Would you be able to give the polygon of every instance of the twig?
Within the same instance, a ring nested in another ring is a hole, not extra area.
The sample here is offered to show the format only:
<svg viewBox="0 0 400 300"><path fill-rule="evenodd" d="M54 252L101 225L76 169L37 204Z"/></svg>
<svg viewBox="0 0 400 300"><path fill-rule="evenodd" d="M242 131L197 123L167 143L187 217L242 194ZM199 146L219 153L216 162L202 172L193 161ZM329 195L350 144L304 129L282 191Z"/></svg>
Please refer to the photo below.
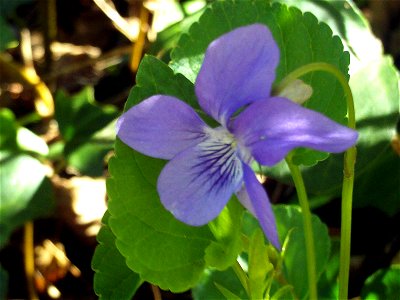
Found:
<svg viewBox="0 0 400 300"><path fill-rule="evenodd" d="M151 289L153 294L154 300L162 300L160 289L156 286L151 284Z"/></svg>
<svg viewBox="0 0 400 300"><path fill-rule="evenodd" d="M124 46L113 50L102 55L96 58L90 58L85 61L81 62L81 61L65 66L62 68L57 69L52 72L48 74L43 76L43 80L47 82L56 79L61 76L67 75L73 73L75 73L80 70L93 65L111 58L120 56L127 55L131 52L132 46L128 45L129 46Z"/></svg>
<svg viewBox="0 0 400 300"><path fill-rule="evenodd" d="M132 42L136 41L137 35L132 29L132 26L117 12L111 1L101 0L93 0L96 5L100 8L113 23L113 24L118 31L119 31L127 38Z"/></svg>
<svg viewBox="0 0 400 300"><path fill-rule="evenodd" d="M36 110L41 117L51 117L54 113L54 103L52 95L48 87L47 86L36 73L35 69L20 66L13 61L12 58L5 53L0 53L0 64L1 68L7 69L11 71L12 73L17 75L22 82L32 87L36 93L37 99L35 99L35 106Z"/></svg>
<svg viewBox="0 0 400 300"><path fill-rule="evenodd" d="M50 45L55 40L57 33L57 21L56 4L56 0L39 0L39 4L41 16L41 21L42 19L41 25L43 37L44 54L45 62L45 69L46 71L50 70L52 63L52 53Z"/></svg>
<svg viewBox="0 0 400 300"><path fill-rule="evenodd" d="M132 70L135 74L137 70L142 56L144 47L146 34L148 29L147 26L149 16L149 12L142 4L140 10L139 32L139 34L137 38L137 41L135 42L133 47L130 66Z"/></svg>
<svg viewBox="0 0 400 300"><path fill-rule="evenodd" d="M51 117L54 113L54 101L51 93L49 89L45 83L41 79L37 74L34 65L32 51L31 35L29 29L21 29L21 55L24 63L24 67L18 67L16 64L14 70L20 73L29 84L33 85L37 95L34 100L36 110L41 117Z"/></svg>
<svg viewBox="0 0 400 300"><path fill-rule="evenodd" d="M38 298L34 285L34 274L35 270L34 259L34 239L33 222L27 222L24 227L24 258L25 272L28 288L29 295L29 299L33 300Z"/></svg>

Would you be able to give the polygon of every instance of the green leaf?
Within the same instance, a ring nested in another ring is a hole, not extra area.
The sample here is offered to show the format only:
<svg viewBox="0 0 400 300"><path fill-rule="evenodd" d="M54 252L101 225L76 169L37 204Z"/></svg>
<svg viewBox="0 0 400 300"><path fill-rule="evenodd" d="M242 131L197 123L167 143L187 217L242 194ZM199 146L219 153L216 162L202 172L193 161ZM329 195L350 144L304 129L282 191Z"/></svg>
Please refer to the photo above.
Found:
<svg viewBox="0 0 400 300"><path fill-rule="evenodd" d="M115 146L116 155L110 160L109 167L111 177L107 182L107 188L110 199L109 205L110 219L109 224L116 237L116 243L117 247L126 260L128 267L139 274L143 280L148 281L159 286L163 289L169 289L176 292L184 291L195 285L201 276L207 264L212 264L219 268L226 267L234 262L241 248L238 236L240 235L240 223L241 209L235 203L231 203L216 221L209 226L195 227L189 226L177 220L164 208L159 200L156 185L158 175L166 162L145 156L133 150L117 139ZM195 99L193 84L179 74L175 75L169 67L154 57L146 56L142 61L137 76L137 86L131 91L125 109L154 94L165 94L175 96L189 103L194 103ZM225 257L218 262L215 256L223 253Z"/></svg>
<svg viewBox="0 0 400 300"><path fill-rule="evenodd" d="M224 209L218 218L209 223L209 228L217 240L212 242L206 250L205 255L205 259L208 266L221 270L227 269L236 259L242 248L242 242L241 235L237 233L241 232L242 222L241 222L243 211L243 207L236 199L232 199Z"/></svg>
<svg viewBox="0 0 400 300"><path fill-rule="evenodd" d="M183 76L180 74L174 74L170 68L153 56L146 55L142 60L139 68L136 80L136 88L132 89L125 106L125 111L134 105L137 104L144 99L156 94L163 94L177 97L183 101L184 101L196 109L199 109L199 105L195 96L193 84Z"/></svg>
<svg viewBox="0 0 400 300"><path fill-rule="evenodd" d="M62 91L58 91L55 98L55 117L58 123L63 139L71 145L69 151L72 151L75 146L82 143L96 132L100 130L117 117L118 113L115 107L109 105L99 106L95 103L94 96L94 92L92 87L86 87L76 94L72 96L67 95Z"/></svg>
<svg viewBox="0 0 400 300"><path fill-rule="evenodd" d="M47 145L44 140L26 128L19 126L12 111L6 108L0 110L0 122L1 126L0 139L0 148L2 152L29 152L39 154L43 156L47 155L49 150Z"/></svg>
<svg viewBox="0 0 400 300"><path fill-rule="evenodd" d="M11 110L5 108L0 110L0 122L1 126L0 135L0 147L1 151L6 151L6 150L14 152L18 148L16 140L17 132L18 127L16 123L15 117Z"/></svg>
<svg viewBox="0 0 400 300"><path fill-rule="evenodd" d="M22 154L18 155L11 155L3 159L0 163L0 175L1 179L0 194L1 198L0 215L0 228L1 234L0 247L3 247L12 231L27 221L48 215L54 208L54 201L52 193L52 186L49 180L45 177L46 171L46 167L37 160L27 155Z"/></svg>
<svg viewBox="0 0 400 300"><path fill-rule="evenodd" d="M321 299L338 299L338 280L340 261L340 242L339 237L331 239L331 251L329 259L325 271L321 276L318 282L318 294Z"/></svg>
<svg viewBox="0 0 400 300"><path fill-rule="evenodd" d="M240 300L241 298L221 285L217 283L214 283L216 287L220 292L220 293L224 295L225 298L229 300L229 299L234 300Z"/></svg>
<svg viewBox="0 0 400 300"><path fill-rule="evenodd" d="M290 300L295 299L293 296L293 286L289 285L284 285L284 286L278 289L277 290L273 295L271 298L271 300Z"/></svg>
<svg viewBox="0 0 400 300"><path fill-rule="evenodd" d="M56 95L55 100L55 117L59 125L60 131L65 142L65 146L63 150L67 160L68 165L74 168L82 174L90 176L99 176L103 174L104 164L104 157L112 148L112 144L115 136L114 132L110 133L110 128L108 128L108 133L104 134L107 125L114 127L112 122L117 117L118 113L115 107L108 105L98 106L94 99L94 92L92 87L87 87L73 96L66 95L63 91L59 91Z"/></svg>
<svg viewBox="0 0 400 300"><path fill-rule="evenodd" d="M232 293L236 295L241 299L248 299L246 292L242 286L234 271L230 268L222 272L214 270L206 270L198 284L192 290L192 295L195 300L221 299L225 298L224 294L218 286L224 288Z"/></svg>
<svg viewBox="0 0 400 300"><path fill-rule="evenodd" d="M274 211L276 216L278 231L281 240L288 236L288 241L284 256L284 273L287 280L294 288L295 293L300 299L304 299L307 295L308 291L308 279L306 275L307 266L306 259L304 229L301 211L299 207L283 205L274 206ZM314 234L316 267L317 277L320 277L324 271L329 258L330 248L330 240L327 227L320 220L317 216L313 215L312 220L313 230Z"/></svg>
<svg viewBox="0 0 400 300"><path fill-rule="evenodd" d="M388 300L398 300L400 293L400 265L393 265L389 268L381 269L377 271L369 277L367 279L362 289L361 294L362 299L375 300L383 299Z"/></svg>
<svg viewBox="0 0 400 300"><path fill-rule="evenodd" d="M319 21L327 24L332 30L334 34L340 36L344 44L345 48L351 54L350 65L350 74L355 73L363 64L381 57L383 52L383 48L381 42L374 35L367 20L362 13L352 1L346 0L339 1L335 0L316 1L314 0L278 0L275 2L281 2L287 5L297 7L303 12L311 12L317 17Z"/></svg>
<svg viewBox="0 0 400 300"><path fill-rule="evenodd" d="M355 74L350 82L355 98L356 118L360 135L357 146L356 179L354 194L354 207L371 206L378 207L389 215L393 215L400 211L400 202L398 186L400 179L400 161L398 156L392 148L391 143L399 116L400 87L399 76L391 58L387 57L372 62ZM381 202L377 199L386 199Z"/></svg>
<svg viewBox="0 0 400 300"><path fill-rule="evenodd" d="M275 268L269 260L268 251L268 246L265 245L263 232L259 229L257 229L250 240L248 265L249 291L249 293L253 299L263 299L267 286L266 281L268 273Z"/></svg>
<svg viewBox="0 0 400 300"><path fill-rule="evenodd" d="M89 176L100 176L104 173L104 169L105 163L104 159L107 153L108 153L112 150L115 140L115 126L116 122L111 122L104 128L93 135L83 144L76 147L68 156L68 165L72 167L82 174Z"/></svg>
<svg viewBox="0 0 400 300"><path fill-rule="evenodd" d="M343 52L343 46L338 36L332 36L332 32L326 24L318 22L316 18L310 13L303 14L297 9L276 3L272 6L265 1L216 1L200 18L198 23L193 24L188 34L182 36L177 46L171 55L173 60L171 66L177 72L181 73L194 82L203 60L205 51L210 42L221 35L237 27L255 23L264 23L269 27L281 51L280 60L276 76L276 82L280 81L290 72L301 66L314 62L324 62L329 63L337 67L347 76L349 61L349 54ZM320 112L340 123L345 123L346 105L343 91L336 79L329 74L322 72L315 72L306 76L302 80L313 87L313 96L303 105L309 108ZM295 162L310 165L327 158L329 154L306 149L294 157Z"/></svg>
<svg viewBox="0 0 400 300"><path fill-rule="evenodd" d="M17 133L16 140L19 147L21 151L26 151L36 153L45 156L48 154L49 150L47 145L45 141L31 131L26 128L22 127L19 127Z"/></svg>
<svg viewBox="0 0 400 300"><path fill-rule="evenodd" d="M107 211L102 219L103 225L97 237L97 240L99 244L96 248L92 261L92 268L95 272L94 279L94 289L97 296L101 299L131 299L142 283L141 277L126 266L125 259L118 250L115 245L115 237L108 225L109 214Z"/></svg>

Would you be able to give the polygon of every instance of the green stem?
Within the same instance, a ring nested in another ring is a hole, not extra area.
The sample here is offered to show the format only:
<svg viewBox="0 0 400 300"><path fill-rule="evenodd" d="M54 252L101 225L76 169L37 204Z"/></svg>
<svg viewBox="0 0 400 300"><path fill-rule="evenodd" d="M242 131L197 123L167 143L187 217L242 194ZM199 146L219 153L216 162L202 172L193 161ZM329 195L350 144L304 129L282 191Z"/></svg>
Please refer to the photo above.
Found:
<svg viewBox="0 0 400 300"><path fill-rule="evenodd" d="M303 223L305 235L306 252L307 264L308 280L309 290L309 299L317 299L317 283L315 255L314 240L311 215L306 191L303 179L300 170L298 166L292 163L291 159L291 155L289 154L286 159L287 164L289 168L295 185L301 208L303 217Z"/></svg>
<svg viewBox="0 0 400 300"><path fill-rule="evenodd" d="M344 165L344 173L342 191L341 231L340 256L339 285L339 299L347 299L348 297L349 269L350 261L351 237L352 198L353 195L354 177L354 169L356 158L356 147L351 147L345 152ZM317 71L324 71L330 73L335 76L340 83L345 93L347 104L348 127L355 129L355 113L353 96L346 77L335 66L325 63L311 63L297 69L286 76L274 90L274 92L278 94L290 83L294 80L310 72Z"/></svg>
<svg viewBox="0 0 400 300"><path fill-rule="evenodd" d="M342 191L341 223L340 257L339 280L339 299L348 299L349 272L351 249L351 231L352 209L352 202L354 179L354 168L356 157L356 147L351 147L345 152L344 167L344 173Z"/></svg>

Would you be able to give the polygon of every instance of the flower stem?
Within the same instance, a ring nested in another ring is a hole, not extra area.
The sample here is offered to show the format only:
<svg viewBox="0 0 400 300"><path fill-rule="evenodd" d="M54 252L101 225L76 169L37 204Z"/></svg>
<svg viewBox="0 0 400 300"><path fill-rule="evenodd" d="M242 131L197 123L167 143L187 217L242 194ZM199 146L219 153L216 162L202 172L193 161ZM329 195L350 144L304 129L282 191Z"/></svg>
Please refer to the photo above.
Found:
<svg viewBox="0 0 400 300"><path fill-rule="evenodd" d="M342 191L341 224L340 260L339 281L339 299L348 299L349 270L350 260L351 238L352 203L354 179L354 169L356 158L356 149L354 146L345 151L344 162L344 173ZM277 93L281 92L290 82L312 71L324 71L330 73L335 76L340 83L345 93L347 104L348 127L355 129L355 113L353 96L346 77L335 66L322 62L320 63L313 63L300 67L286 76L275 89Z"/></svg>
<svg viewBox="0 0 400 300"><path fill-rule="evenodd" d="M309 299L317 299L317 283L315 255L314 240L311 215L306 191L303 179L300 170L298 166L292 163L291 159L291 155L289 154L286 159L287 164L290 170L295 185L301 208L303 217L303 224L304 228L306 249L307 267L308 276L309 294Z"/></svg>
<svg viewBox="0 0 400 300"><path fill-rule="evenodd" d="M340 254L339 284L339 299L348 299L349 270L350 263L351 235L352 206L352 202L354 179L354 168L356 157L356 147L351 147L345 152L344 166L344 170L342 192L341 223L341 231Z"/></svg>

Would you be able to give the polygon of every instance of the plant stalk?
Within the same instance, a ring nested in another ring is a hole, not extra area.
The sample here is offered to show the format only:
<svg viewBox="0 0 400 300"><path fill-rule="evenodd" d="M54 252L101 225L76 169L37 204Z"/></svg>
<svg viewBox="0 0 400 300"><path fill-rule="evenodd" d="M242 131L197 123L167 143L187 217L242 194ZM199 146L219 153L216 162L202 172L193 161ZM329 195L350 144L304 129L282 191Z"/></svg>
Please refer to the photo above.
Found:
<svg viewBox="0 0 400 300"><path fill-rule="evenodd" d="M340 260L339 279L339 299L348 299L349 272L351 249L351 230L352 208L352 203L354 180L354 170L356 158L356 149L354 145L345 152L344 161L344 173L342 191L341 224ZM274 90L278 94L290 83L294 80L308 73L315 71L325 71L335 76L340 83L345 93L347 104L348 127L355 129L355 113L354 102L351 90L346 77L335 66L325 63L320 62L318 63L312 63L301 67L295 70L286 76Z"/></svg>
<svg viewBox="0 0 400 300"><path fill-rule="evenodd" d="M306 249L307 267L308 281L309 291L309 299L313 300L318 298L317 289L317 281L316 268L315 253L314 238L312 224L312 217L311 212L309 206L307 195L304 183L300 170L298 166L292 163L291 159L291 155L289 154L286 159L287 164L289 168L295 185L301 208L303 217L303 222L305 238Z"/></svg>

